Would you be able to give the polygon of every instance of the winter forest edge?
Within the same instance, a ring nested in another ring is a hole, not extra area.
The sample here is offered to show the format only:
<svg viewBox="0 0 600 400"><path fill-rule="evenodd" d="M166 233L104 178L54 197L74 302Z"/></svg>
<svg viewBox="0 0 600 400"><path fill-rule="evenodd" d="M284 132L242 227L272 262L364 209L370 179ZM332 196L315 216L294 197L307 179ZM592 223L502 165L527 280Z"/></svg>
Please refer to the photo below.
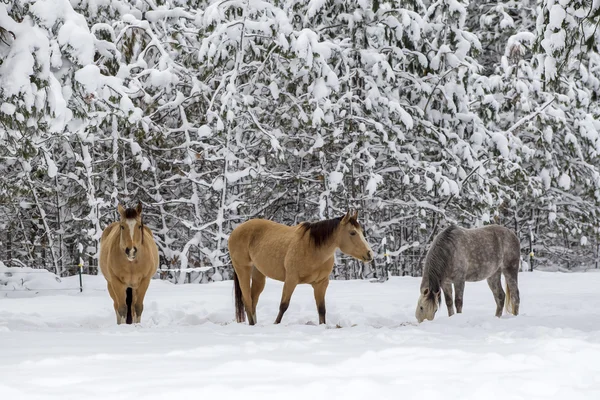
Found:
<svg viewBox="0 0 600 400"><path fill-rule="evenodd" d="M451 221L468 227L497 222L517 231L521 239L523 258L529 264L535 254L535 266L596 267L600 238L600 60L599 51L600 1L441 1L158 0L3 0L0 7L0 265L42 268L70 276L81 262L86 272L95 273L97 245L103 228L116 218L116 204L144 202L144 223L152 228L161 254L161 278L179 282L206 282L230 277L226 239L235 225L249 218L262 217L288 224L340 216L350 208L357 209L377 259L369 266L339 256L332 275L339 279L381 277L385 267L394 275L420 275L421 261L433 236Z"/></svg>

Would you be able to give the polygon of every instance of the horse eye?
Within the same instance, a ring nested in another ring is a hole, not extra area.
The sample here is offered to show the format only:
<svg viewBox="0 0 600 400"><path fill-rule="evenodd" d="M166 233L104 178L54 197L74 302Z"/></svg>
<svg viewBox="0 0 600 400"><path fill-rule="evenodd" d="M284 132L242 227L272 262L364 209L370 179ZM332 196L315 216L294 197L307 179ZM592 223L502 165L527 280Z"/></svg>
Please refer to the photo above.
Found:
<svg viewBox="0 0 600 400"><path fill-rule="evenodd" d="M356 235L356 231L351 231L350 234L352 236Z"/></svg>
<svg viewBox="0 0 600 400"><path fill-rule="evenodd" d="M420 310L423 311L423 307L421 305Z"/></svg>

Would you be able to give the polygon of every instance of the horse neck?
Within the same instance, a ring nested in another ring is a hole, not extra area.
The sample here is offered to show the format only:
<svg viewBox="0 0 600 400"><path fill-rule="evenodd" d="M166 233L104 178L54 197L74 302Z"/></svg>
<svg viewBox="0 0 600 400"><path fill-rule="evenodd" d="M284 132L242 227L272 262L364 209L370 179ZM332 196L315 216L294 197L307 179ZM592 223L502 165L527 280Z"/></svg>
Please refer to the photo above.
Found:
<svg viewBox="0 0 600 400"><path fill-rule="evenodd" d="M335 252L339 247L337 241L332 240L331 242L321 247L321 254L320 252L321 257L324 261L332 257Z"/></svg>
<svg viewBox="0 0 600 400"><path fill-rule="evenodd" d="M318 247L315 246L314 243L310 243L309 252L314 260L318 262L324 262L328 260L333 256L335 252L339 247L338 239L337 234L334 234L326 243Z"/></svg>
<svg viewBox="0 0 600 400"><path fill-rule="evenodd" d="M446 267L448 263L444 262L438 261L441 265L435 263L435 261L426 259L425 267L423 272L423 276L422 280L421 287L427 287L434 291L437 291L441 285L447 273Z"/></svg>
<svg viewBox="0 0 600 400"><path fill-rule="evenodd" d="M340 235L344 232L341 228L341 226L338 226L327 243L321 247L322 255L323 259L326 260L332 257L336 250L341 248L341 244Z"/></svg>

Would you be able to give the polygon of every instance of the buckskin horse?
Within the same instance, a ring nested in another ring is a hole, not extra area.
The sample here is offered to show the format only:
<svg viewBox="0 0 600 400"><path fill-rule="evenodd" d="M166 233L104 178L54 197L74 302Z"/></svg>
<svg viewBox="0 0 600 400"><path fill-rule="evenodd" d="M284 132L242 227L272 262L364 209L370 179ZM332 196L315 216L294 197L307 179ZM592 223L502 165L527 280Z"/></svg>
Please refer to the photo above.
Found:
<svg viewBox="0 0 600 400"><path fill-rule="evenodd" d="M234 229L229 238L228 245L232 263L234 268L234 291L237 322L245 322L244 307L250 325L257 324L256 309L259 297L264 288L266 277L284 282L283 290L278 315L274 323L279 324L287 309L295 287L299 284L312 284L320 323L326 323L325 293L329 283L329 276L333 270L335 252L338 248L344 253L362 261L369 262L373 260L373 252L365 239L362 228L357 219L358 211L351 215L349 211L345 216L317 222L304 222L292 227L268 220L260 219L253 219L243 223Z"/></svg>
<svg viewBox="0 0 600 400"><path fill-rule="evenodd" d="M159 261L158 250L151 231L142 221L142 206L139 202L136 208L123 208L119 203L118 208L120 220L109 225L103 232L100 244L99 266L107 282L108 290L113 301L118 324L127 323L140 323L143 310L143 301L151 279L157 270Z"/></svg>

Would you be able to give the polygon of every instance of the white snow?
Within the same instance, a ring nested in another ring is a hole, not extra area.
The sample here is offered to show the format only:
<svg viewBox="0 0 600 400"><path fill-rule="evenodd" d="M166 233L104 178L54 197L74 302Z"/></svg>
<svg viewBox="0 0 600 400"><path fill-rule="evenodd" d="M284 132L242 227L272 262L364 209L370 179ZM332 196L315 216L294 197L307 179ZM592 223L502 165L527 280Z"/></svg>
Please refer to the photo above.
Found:
<svg viewBox="0 0 600 400"><path fill-rule="evenodd" d="M509 156L509 151L508 140L506 136L499 132L498 132L491 134L491 138L497 149L503 157L508 158Z"/></svg>
<svg viewBox="0 0 600 400"><path fill-rule="evenodd" d="M565 10L558 4L554 4L551 8L549 14L549 21L546 29L557 29L561 28L563 22L566 16Z"/></svg>
<svg viewBox="0 0 600 400"><path fill-rule="evenodd" d="M368 193L369 196L374 196L372 195L376 192L378 185L380 185L383 181L383 177L379 174L375 173L371 173L365 189Z"/></svg>
<svg viewBox="0 0 600 400"><path fill-rule="evenodd" d="M140 154L142 150L140 145L135 140L131 140L130 143L130 144L132 155L135 155Z"/></svg>
<svg viewBox="0 0 600 400"><path fill-rule="evenodd" d="M327 292L328 326L318 326L311 286L298 285L282 324L274 326L282 285L269 279L257 309L258 326L233 323L232 281L200 285L175 285L154 279L148 291L142 324L135 326L115 326L113 308L102 277L84 276L85 291L56 291L1 292L0 305L0 392L5 399L189 399L193 398L296 399L441 399L597 399L600 395L600 273L520 273L521 315L494 318L494 301L486 282L466 283L464 313L448 318L443 305L434 321L416 325L414 314L420 278L393 278L384 284L365 281L333 281ZM64 287L78 287L77 276L61 280Z"/></svg>
<svg viewBox="0 0 600 400"><path fill-rule="evenodd" d="M162 71L156 70L151 70L149 76L149 81L150 85L159 88L166 88L172 84L177 82L177 77L171 72L167 70Z"/></svg>
<svg viewBox="0 0 600 400"><path fill-rule="evenodd" d="M227 171L226 176L228 182L235 182L244 177L248 176L252 170L250 169L252 168L248 167L244 169L237 171Z"/></svg>
<svg viewBox="0 0 600 400"><path fill-rule="evenodd" d="M61 46L71 46L74 52L74 56L81 65L88 65L93 63L95 50L94 43L94 37L90 34L85 21L83 23L83 27L72 19L66 21L60 29L57 39Z"/></svg>
<svg viewBox="0 0 600 400"><path fill-rule="evenodd" d="M82 85L87 93L92 93L96 91L101 85L101 76L100 69L95 65L88 65L75 72L75 80Z"/></svg>
<svg viewBox="0 0 600 400"><path fill-rule="evenodd" d="M329 44L320 42L317 34L313 31L309 29L304 29L298 33L298 37L292 44L293 49L300 58L305 60L305 65L309 67L312 65L315 53L319 55L321 62L326 61L331 57L331 48Z"/></svg>
<svg viewBox="0 0 600 400"><path fill-rule="evenodd" d="M548 77L550 79L554 79L556 75L556 61L553 57L549 56L546 56L544 60L545 73Z"/></svg>
<svg viewBox="0 0 600 400"><path fill-rule="evenodd" d="M16 108L17 107L12 104L5 102L0 105L0 112L1 112L8 115L14 115Z"/></svg>
<svg viewBox="0 0 600 400"><path fill-rule="evenodd" d="M324 0L311 0L308 5L308 7L306 15L309 19L314 17L321 9L325 5L326 1Z"/></svg>
<svg viewBox="0 0 600 400"><path fill-rule="evenodd" d="M558 185L562 188L566 190L568 190L571 186L571 179L569 175L565 173L563 173L560 177L558 181Z"/></svg>
<svg viewBox="0 0 600 400"><path fill-rule="evenodd" d="M316 100L320 100L326 98L330 93L329 89L326 84L324 79L322 78L318 78L314 83L312 91L313 95Z"/></svg>
<svg viewBox="0 0 600 400"><path fill-rule="evenodd" d="M343 184L343 173L338 171L331 171L329 175L329 181L328 179L330 189L334 191L335 191L340 184Z"/></svg>
<svg viewBox="0 0 600 400"><path fill-rule="evenodd" d="M320 107L316 106L314 111L313 114L312 123L313 127L319 126L324 118L324 114L323 110Z"/></svg>
<svg viewBox="0 0 600 400"><path fill-rule="evenodd" d="M433 180L428 177L425 177L425 183L426 181L425 187L426 185L426 189L429 193L433 188L434 184Z"/></svg>
<svg viewBox="0 0 600 400"><path fill-rule="evenodd" d="M276 100L279 98L280 92L276 82L274 80L269 86L270 91L272 96L273 96L274 100Z"/></svg>
<svg viewBox="0 0 600 400"><path fill-rule="evenodd" d="M448 182L444 180L441 185L440 188L440 194L441 196L445 196L449 195L450 190Z"/></svg>
<svg viewBox="0 0 600 400"><path fill-rule="evenodd" d="M315 141L314 143L308 151L308 153L312 154L314 151L319 149L323 147L324 143L324 141L322 137L319 133L316 133Z"/></svg>
<svg viewBox="0 0 600 400"><path fill-rule="evenodd" d="M46 160L47 166L47 173L50 178L54 178L58 172L58 171L57 167L55 163L47 152L43 152Z"/></svg>
<svg viewBox="0 0 600 400"><path fill-rule="evenodd" d="M403 124L404 124L407 129L412 129L414 124L412 117L405 111L403 107L401 107L398 103L394 101L390 101L388 104L390 111L395 112L399 114Z"/></svg>

